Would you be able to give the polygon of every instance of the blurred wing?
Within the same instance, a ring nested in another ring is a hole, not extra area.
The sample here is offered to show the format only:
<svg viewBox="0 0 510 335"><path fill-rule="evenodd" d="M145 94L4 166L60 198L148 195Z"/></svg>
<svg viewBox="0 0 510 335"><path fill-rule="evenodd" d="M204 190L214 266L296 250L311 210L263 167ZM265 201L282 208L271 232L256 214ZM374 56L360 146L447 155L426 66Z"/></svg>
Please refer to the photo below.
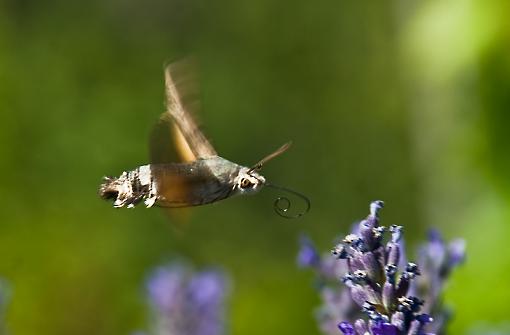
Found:
<svg viewBox="0 0 510 335"><path fill-rule="evenodd" d="M150 138L150 160L152 165L158 165L166 163L185 162L191 162L197 159L190 149L178 127L176 125L166 113L164 113L152 130ZM167 216L173 227L179 231L190 221L190 215L189 208L181 207L177 207L175 202L166 203L166 201L158 201L158 206L162 207L163 212ZM180 177L176 170L175 177L160 179L158 183L165 189L166 197L182 198L187 198L188 190L185 186L185 177ZM169 190L171 179L176 180L175 187ZM180 205L185 207L185 204Z"/></svg>
<svg viewBox="0 0 510 335"><path fill-rule="evenodd" d="M163 113L151 132L150 141L150 160L153 165L181 162L192 162L200 158L205 158L217 155L215 150L202 133L191 115L199 110L199 89L191 61L185 60L170 65L165 68L165 87L167 111ZM164 209L165 214L174 222L182 223L189 220L190 214L185 207L193 206L194 193L196 192L197 180L191 179L180 171L168 167L165 172L161 171L155 172L159 175L158 182L162 195L157 204Z"/></svg>
<svg viewBox="0 0 510 335"><path fill-rule="evenodd" d="M233 188L229 185L223 185L209 169L199 162L191 162L193 163L171 164L157 164L151 165L151 173L156 185L158 199L157 206L174 208L179 207L189 207L212 203L230 196Z"/></svg>
<svg viewBox="0 0 510 335"><path fill-rule="evenodd" d="M190 151L194 159L201 158L207 158L217 156L217 153L213 147L199 128L192 116L190 111L197 108L198 100L196 97L196 81L193 77L193 72L188 61L182 61L168 65L165 70L166 113L175 124L178 131L176 137L182 142L180 150L186 150Z"/></svg>
<svg viewBox="0 0 510 335"><path fill-rule="evenodd" d="M152 130L149 143L150 161L153 164L184 162L191 162L197 159L191 150L184 137L175 123L169 118L167 113L164 113L155 125Z"/></svg>

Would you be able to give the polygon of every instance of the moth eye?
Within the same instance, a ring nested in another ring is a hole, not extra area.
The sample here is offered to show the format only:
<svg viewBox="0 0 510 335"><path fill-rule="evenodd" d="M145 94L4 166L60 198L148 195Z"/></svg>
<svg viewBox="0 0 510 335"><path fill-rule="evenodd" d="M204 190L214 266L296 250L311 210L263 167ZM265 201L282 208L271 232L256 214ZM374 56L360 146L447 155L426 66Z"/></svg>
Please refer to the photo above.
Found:
<svg viewBox="0 0 510 335"><path fill-rule="evenodd" d="M251 183L248 179L244 178L242 178L240 184L241 188L245 188L251 185Z"/></svg>

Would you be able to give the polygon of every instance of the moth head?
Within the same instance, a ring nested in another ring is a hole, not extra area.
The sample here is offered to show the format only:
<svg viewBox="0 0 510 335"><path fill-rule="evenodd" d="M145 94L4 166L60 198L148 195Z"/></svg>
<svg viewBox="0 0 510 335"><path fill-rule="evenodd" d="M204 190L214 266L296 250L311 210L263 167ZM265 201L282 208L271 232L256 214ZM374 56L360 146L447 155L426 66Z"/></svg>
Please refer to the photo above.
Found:
<svg viewBox="0 0 510 335"><path fill-rule="evenodd" d="M261 187L265 185L266 181L264 177L258 173L261 170L265 163L278 156L287 150L290 146L292 142L288 142L272 153L268 155L262 159L250 168L242 167L239 171L238 175L235 179L235 188L239 194L243 194L252 193L259 191Z"/></svg>
<svg viewBox="0 0 510 335"><path fill-rule="evenodd" d="M239 194L245 194L254 193L260 190L264 185L266 181L264 177L257 172L251 169L252 168L242 167L239 172L234 181L235 185L235 188Z"/></svg>

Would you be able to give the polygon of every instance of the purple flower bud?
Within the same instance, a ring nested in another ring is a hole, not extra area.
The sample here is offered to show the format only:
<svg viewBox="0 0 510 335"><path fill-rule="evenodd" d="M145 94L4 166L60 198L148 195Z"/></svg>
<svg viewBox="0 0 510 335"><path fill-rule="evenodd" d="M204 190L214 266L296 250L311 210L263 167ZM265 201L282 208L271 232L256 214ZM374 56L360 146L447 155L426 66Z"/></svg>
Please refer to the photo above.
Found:
<svg viewBox="0 0 510 335"><path fill-rule="evenodd" d="M297 262L300 267L310 267L317 266L320 262L320 257L315 247L310 239L306 236L302 236L300 240L300 249L297 258Z"/></svg>
<svg viewBox="0 0 510 335"><path fill-rule="evenodd" d="M183 283L183 276L185 271L180 265L176 265L169 267L163 267L156 269L155 273L149 280L147 284L148 294L151 301L157 308L166 311L173 309L173 307L179 304L179 298Z"/></svg>
<svg viewBox="0 0 510 335"><path fill-rule="evenodd" d="M425 324L432 322L434 320L427 314L421 314L416 316L415 320L414 320L410 323L409 330L407 334L408 335L421 335L425 334L423 332Z"/></svg>
<svg viewBox="0 0 510 335"><path fill-rule="evenodd" d="M428 258L435 268L440 268L444 262L446 254L446 247L444 242L439 232L432 228L429 232L429 236L428 242L423 249L422 253L424 253L426 258Z"/></svg>
<svg viewBox="0 0 510 335"><path fill-rule="evenodd" d="M206 271L199 273L194 273L187 267L179 265L158 268L149 280L147 286L149 297L154 308L156 322L162 333L185 335L220 335L224 333L224 303L226 292L226 279L220 272L212 271Z"/></svg>
<svg viewBox="0 0 510 335"><path fill-rule="evenodd" d="M397 311L392 315L391 322L391 323L395 325L400 331L403 331L405 328L405 314L399 311Z"/></svg>
<svg viewBox="0 0 510 335"><path fill-rule="evenodd" d="M430 231L428 241L420 251L418 265L414 263L407 263L405 245L402 237L403 227L394 225L389 228L391 236L385 246L382 241L388 239L388 233L384 227L379 225L379 212L384 203L376 201L370 205L370 214L353 229L354 233L347 235L341 244L335 247L332 253L337 257L332 259L347 268L348 273L342 277L347 289L335 288L326 282L322 292L331 292L332 300L323 295L325 306L322 315L326 315L321 328L329 335L335 334L328 325L337 325L344 334L373 335L422 335L434 333L443 333L447 319L445 310L441 305L441 292L444 281L450 270L464 260L464 242L454 240L447 248L438 231ZM338 324L338 320L347 320L358 315L359 307L368 318L368 322L358 318L354 325L347 322ZM426 325L433 321L429 314L417 314L422 309L427 313L434 313L434 324ZM427 298L427 305L423 300L409 294ZM314 270L322 275L321 265ZM345 301L345 295L350 292L350 301Z"/></svg>
<svg viewBox="0 0 510 335"><path fill-rule="evenodd" d="M375 325L371 328L373 335L397 335L398 330L396 326L390 323L380 323Z"/></svg>
<svg viewBox="0 0 510 335"><path fill-rule="evenodd" d="M374 225L373 227L374 222L370 220L365 220L360 223L359 235L363 241L364 250L360 250L363 251L370 251L374 249L377 241L375 236L374 235Z"/></svg>
<svg viewBox="0 0 510 335"><path fill-rule="evenodd" d="M418 320L421 324L425 324L430 323L434 321L433 319L430 315L426 314L421 314L416 316L416 320Z"/></svg>
<svg viewBox="0 0 510 335"><path fill-rule="evenodd" d="M338 325L338 327L342 332L345 335L355 335L355 332L353 326L348 322L343 321L345 322L340 322Z"/></svg>
<svg viewBox="0 0 510 335"><path fill-rule="evenodd" d="M388 260L387 263L393 265L397 265L399 264L400 254L400 247L398 243L390 242L387 245Z"/></svg>
<svg viewBox="0 0 510 335"><path fill-rule="evenodd" d="M410 286L411 276L408 272L404 272L400 277L397 286L396 292L396 296L399 297L406 296L409 290Z"/></svg>
<svg viewBox="0 0 510 335"><path fill-rule="evenodd" d="M374 232L374 228L378 227L378 216L380 209L382 209L384 205L382 201L375 201L370 204L370 213L365 220L362 221L359 225L359 232L366 244L365 246L366 250L372 250L377 247L378 237Z"/></svg>
<svg viewBox="0 0 510 335"><path fill-rule="evenodd" d="M370 216L373 217L378 217L379 212L384 206L384 202L380 200L375 200L377 201L373 201L370 205Z"/></svg>
<svg viewBox="0 0 510 335"><path fill-rule="evenodd" d="M428 241L432 243L439 243L444 244L442 236L440 232L436 229L430 229L428 232Z"/></svg>
<svg viewBox="0 0 510 335"><path fill-rule="evenodd" d="M361 319L357 319L359 320L356 320L354 325L355 329L358 334L365 335L367 332L368 334L368 328L366 323L365 320Z"/></svg>
<svg viewBox="0 0 510 335"><path fill-rule="evenodd" d="M206 305L215 306L219 305L223 302L224 296L226 290L223 276L220 276L219 273L211 271L206 271L198 274L191 278L188 287L188 296L191 303L201 307Z"/></svg>
<svg viewBox="0 0 510 335"><path fill-rule="evenodd" d="M354 284L350 286L351 296L355 303L356 302L359 306L363 306L366 302L373 302L373 297L363 286L356 284Z"/></svg>
<svg viewBox="0 0 510 335"><path fill-rule="evenodd" d="M465 257L465 241L461 239L456 239L449 244L448 249L449 256L448 265L451 269L452 268L460 264L464 261Z"/></svg>
<svg viewBox="0 0 510 335"><path fill-rule="evenodd" d="M413 320L410 324L409 329L407 333L407 335L419 335L423 327L421 323L419 321L415 320Z"/></svg>
<svg viewBox="0 0 510 335"><path fill-rule="evenodd" d="M359 270L364 270L365 268L363 263L361 260L361 253L358 253L351 255L353 257L348 258L347 261L348 268L350 272L355 272Z"/></svg>
<svg viewBox="0 0 510 335"><path fill-rule="evenodd" d="M396 299L396 292L394 284L391 283L387 281L384 285L383 287L382 296L382 300L385 307L388 311L394 311L395 307Z"/></svg>
<svg viewBox="0 0 510 335"><path fill-rule="evenodd" d="M392 236L391 241L394 243L399 243L401 239L402 235L403 227L401 226L394 225L390 226L390 231L392 234Z"/></svg>
<svg viewBox="0 0 510 335"><path fill-rule="evenodd" d="M374 253L370 252L365 252L360 258L363 265L368 275L374 282L378 282L382 279L383 271Z"/></svg>

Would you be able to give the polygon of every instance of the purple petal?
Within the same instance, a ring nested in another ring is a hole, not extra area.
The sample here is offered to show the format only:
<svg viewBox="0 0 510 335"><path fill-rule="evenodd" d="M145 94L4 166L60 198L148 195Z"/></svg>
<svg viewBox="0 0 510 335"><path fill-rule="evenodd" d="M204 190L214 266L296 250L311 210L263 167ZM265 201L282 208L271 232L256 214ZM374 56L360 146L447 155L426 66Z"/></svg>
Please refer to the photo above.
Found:
<svg viewBox="0 0 510 335"><path fill-rule="evenodd" d="M428 238L429 242L435 242L444 243L443 240L441 233L436 229L430 229L428 232Z"/></svg>
<svg viewBox="0 0 510 335"><path fill-rule="evenodd" d="M376 222L377 221L373 220L367 219L368 220L363 220L359 225L359 235L362 239L367 250L373 250L376 246L377 239L374 230Z"/></svg>
<svg viewBox="0 0 510 335"><path fill-rule="evenodd" d="M368 331L367 325L364 319L358 319L357 321L356 319L354 326L357 333L360 334L364 335L369 332Z"/></svg>
<svg viewBox="0 0 510 335"><path fill-rule="evenodd" d="M390 231L392 235L391 240L394 243L398 243L402 238L403 230L403 226L393 225L390 227Z"/></svg>
<svg viewBox="0 0 510 335"><path fill-rule="evenodd" d="M338 328L342 331L344 335L355 335L354 327L353 327L351 323L347 322L343 321L345 322L341 322L338 324Z"/></svg>
<svg viewBox="0 0 510 335"><path fill-rule="evenodd" d="M400 277L397 286L396 297L400 297L405 296L407 295L410 287L411 277L411 276L408 272L404 272Z"/></svg>
<svg viewBox="0 0 510 335"><path fill-rule="evenodd" d="M382 297L383 303L386 309L389 310L393 310L395 305L396 305L396 297L395 292L396 292L394 284L390 283L391 282L386 282L383 287Z"/></svg>
<svg viewBox="0 0 510 335"><path fill-rule="evenodd" d="M387 251L388 257L387 264L398 266L399 264L400 256L400 252L401 254L399 243L392 242L388 242L387 247Z"/></svg>
<svg viewBox="0 0 510 335"><path fill-rule="evenodd" d="M428 259L434 264L436 268L440 267L444 260L446 251L446 247L441 235L438 231L434 229L430 229L428 239L429 240L425 247L424 251Z"/></svg>
<svg viewBox="0 0 510 335"><path fill-rule="evenodd" d="M398 311L394 313L391 318L391 323L396 326L399 330L403 331L403 330L405 326L405 320L406 318L404 313L399 311Z"/></svg>
<svg viewBox="0 0 510 335"><path fill-rule="evenodd" d="M310 267L318 265L320 262L320 257L315 247L310 239L304 236L300 240L300 249L297 258L297 262L300 267Z"/></svg>
<svg viewBox="0 0 510 335"><path fill-rule="evenodd" d="M179 265L158 268L148 281L147 286L149 296L155 308L157 320L163 320L161 332L186 335L219 335L224 333L224 307L226 279L222 272L206 271L195 274L188 267Z"/></svg>
<svg viewBox="0 0 510 335"><path fill-rule="evenodd" d="M350 287L351 295L352 299L360 306L364 306L365 302L369 300L369 297L367 292L364 288L364 287L360 285L355 284Z"/></svg>
<svg viewBox="0 0 510 335"><path fill-rule="evenodd" d="M457 266L463 262L465 258L465 241L461 239L457 239L449 243L448 247L449 251L449 258L448 265L451 267Z"/></svg>
<svg viewBox="0 0 510 335"><path fill-rule="evenodd" d="M222 303L225 295L225 278L218 273L210 271L211 272L202 272L192 278L188 286L188 291L191 302L199 306L216 306Z"/></svg>
<svg viewBox="0 0 510 335"><path fill-rule="evenodd" d="M407 335L421 335L423 326L421 323L416 320L413 320L410 324L409 329L407 333Z"/></svg>
<svg viewBox="0 0 510 335"><path fill-rule="evenodd" d="M425 314L421 314L417 316L416 315L416 320L417 320L422 324L430 323L433 322L433 318L428 314L427 314L423 313Z"/></svg>
<svg viewBox="0 0 510 335"><path fill-rule="evenodd" d="M370 216L374 217L378 217L379 212L384 206L384 202L380 200L375 200L377 201L373 201L370 205Z"/></svg>
<svg viewBox="0 0 510 335"><path fill-rule="evenodd" d="M383 270L380 265L380 264L377 260L375 255L371 252L365 252L360 258L360 259L367 273L369 278L374 282L379 282L382 278L383 274Z"/></svg>
<svg viewBox="0 0 510 335"><path fill-rule="evenodd" d="M149 280L147 284L148 294L151 301L156 307L162 310L167 311L175 305L177 305L182 298L182 293L183 277L185 270L179 266L172 266L174 267L162 268L158 268Z"/></svg>
<svg viewBox="0 0 510 335"><path fill-rule="evenodd" d="M362 260L361 262L361 257L359 253L355 255L347 260L348 270L351 272L355 272L360 270L364 270L364 266Z"/></svg>
<svg viewBox="0 0 510 335"><path fill-rule="evenodd" d="M390 323L380 323L378 324L377 324L372 327L372 331L373 335L397 335L398 330L396 326Z"/></svg>

